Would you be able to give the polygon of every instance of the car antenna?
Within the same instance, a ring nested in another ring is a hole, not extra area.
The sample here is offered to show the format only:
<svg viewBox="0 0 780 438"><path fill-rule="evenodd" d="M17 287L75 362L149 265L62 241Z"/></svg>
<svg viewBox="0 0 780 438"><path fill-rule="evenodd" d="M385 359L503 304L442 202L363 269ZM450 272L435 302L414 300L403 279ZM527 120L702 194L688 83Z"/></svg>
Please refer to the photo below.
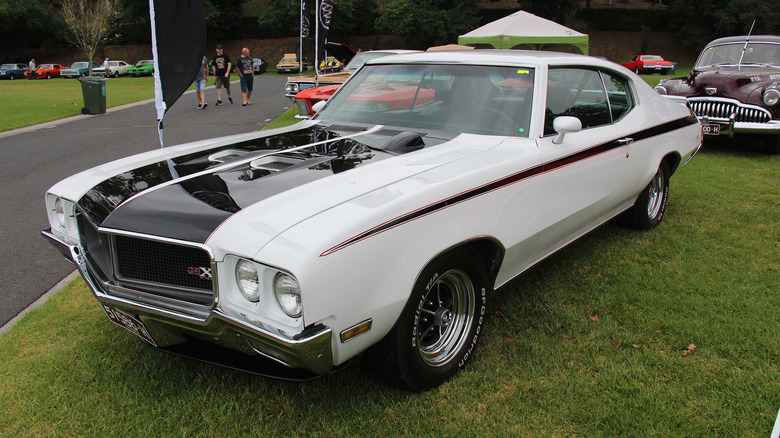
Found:
<svg viewBox="0 0 780 438"><path fill-rule="evenodd" d="M746 51L750 36L752 33L753 28L755 24L755 19L753 22L746 38L745 44L743 47L741 55L739 61L738 66L741 70L742 59L743 60Z"/></svg>

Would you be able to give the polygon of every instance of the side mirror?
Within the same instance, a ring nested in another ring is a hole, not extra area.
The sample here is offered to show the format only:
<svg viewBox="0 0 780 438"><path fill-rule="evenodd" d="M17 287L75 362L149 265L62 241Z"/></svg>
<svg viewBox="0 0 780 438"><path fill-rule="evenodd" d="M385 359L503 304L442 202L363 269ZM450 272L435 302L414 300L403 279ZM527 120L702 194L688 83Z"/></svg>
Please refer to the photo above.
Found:
<svg viewBox="0 0 780 438"><path fill-rule="evenodd" d="M319 112L326 104L326 101L322 100L323 101L319 101L314 104L313 103L312 109L314 113L315 114Z"/></svg>
<svg viewBox="0 0 780 438"><path fill-rule="evenodd" d="M553 124L553 128L558 134L553 140L553 144L562 144L564 137L567 133L573 133L581 131L582 127L582 123L578 118L569 116L562 116L554 119Z"/></svg>

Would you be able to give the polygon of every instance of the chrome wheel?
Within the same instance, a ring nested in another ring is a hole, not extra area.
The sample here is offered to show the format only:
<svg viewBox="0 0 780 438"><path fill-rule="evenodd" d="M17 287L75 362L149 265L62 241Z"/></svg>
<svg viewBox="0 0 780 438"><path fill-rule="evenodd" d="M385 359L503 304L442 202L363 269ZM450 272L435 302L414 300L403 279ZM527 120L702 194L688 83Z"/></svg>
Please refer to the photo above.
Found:
<svg viewBox="0 0 780 438"><path fill-rule="evenodd" d="M651 181L647 188L648 201L647 204L647 214L649 219L655 219L659 214L661 212L665 197L665 180L663 172L660 168Z"/></svg>
<svg viewBox="0 0 780 438"><path fill-rule="evenodd" d="M472 325L474 316L475 300L474 286L468 274L461 270L453 269L446 272L438 278L420 303L419 317L416 329L416 345L421 358L427 364L434 367L446 364L460 351L468 338L467 334Z"/></svg>

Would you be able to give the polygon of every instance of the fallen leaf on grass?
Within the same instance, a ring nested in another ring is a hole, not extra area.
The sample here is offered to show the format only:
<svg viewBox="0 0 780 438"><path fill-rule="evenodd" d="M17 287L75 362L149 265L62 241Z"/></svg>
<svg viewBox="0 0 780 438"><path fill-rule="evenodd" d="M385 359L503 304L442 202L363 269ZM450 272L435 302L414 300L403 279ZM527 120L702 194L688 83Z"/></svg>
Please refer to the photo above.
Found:
<svg viewBox="0 0 780 438"><path fill-rule="evenodd" d="M698 347L694 344L690 344L686 350L686 351L683 352L683 356L685 356L692 355L695 351L697 348Z"/></svg>
<svg viewBox="0 0 780 438"><path fill-rule="evenodd" d="M497 310L496 310L495 314L500 317L504 318L505 316L501 311Z"/></svg>
<svg viewBox="0 0 780 438"><path fill-rule="evenodd" d="M618 340L614 342L613 345L614 348L619 349L621 345L621 341L619 340Z"/></svg>
<svg viewBox="0 0 780 438"><path fill-rule="evenodd" d="M632 344L633 348L639 349L640 347L640 346L636 344Z"/></svg>
<svg viewBox="0 0 780 438"><path fill-rule="evenodd" d="M502 339L504 339L504 341L509 342L514 342L519 338L515 337L511 338L506 337Z"/></svg>
<svg viewBox="0 0 780 438"><path fill-rule="evenodd" d="M597 321L599 320L599 316L597 315L593 315L589 316L589 319L593 321Z"/></svg>

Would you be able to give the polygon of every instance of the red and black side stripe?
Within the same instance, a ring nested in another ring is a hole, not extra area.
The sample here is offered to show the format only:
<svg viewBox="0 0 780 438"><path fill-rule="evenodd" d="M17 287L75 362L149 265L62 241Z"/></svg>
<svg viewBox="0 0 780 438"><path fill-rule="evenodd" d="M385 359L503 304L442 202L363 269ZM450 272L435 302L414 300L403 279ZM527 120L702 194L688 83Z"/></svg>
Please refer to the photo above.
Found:
<svg viewBox="0 0 780 438"><path fill-rule="evenodd" d="M453 196L397 217L357 235L321 253L321 257L329 255L354 244L394 228L485 194L511 185L543 173L546 173L601 154L626 145L615 139L610 141L562 158L527 169ZM635 142L639 141L680 129L689 125L699 123L695 116L689 116L628 135Z"/></svg>

